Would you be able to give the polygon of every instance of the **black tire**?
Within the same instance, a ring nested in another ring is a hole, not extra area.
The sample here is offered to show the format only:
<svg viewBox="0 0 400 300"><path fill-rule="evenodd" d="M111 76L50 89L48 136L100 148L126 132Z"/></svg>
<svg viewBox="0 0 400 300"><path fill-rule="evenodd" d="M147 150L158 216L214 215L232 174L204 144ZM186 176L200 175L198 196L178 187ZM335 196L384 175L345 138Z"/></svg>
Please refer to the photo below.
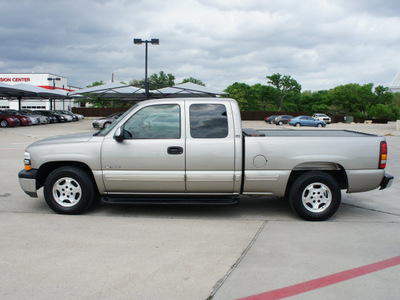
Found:
<svg viewBox="0 0 400 300"><path fill-rule="evenodd" d="M297 127L301 127L301 124L300 123L296 123L295 126Z"/></svg>
<svg viewBox="0 0 400 300"><path fill-rule="evenodd" d="M341 193L339 184L334 178L326 173L318 171L311 171L303 174L296 179L291 187L289 195L289 200L292 208L302 219L310 221L321 221L330 218L339 208L341 201Z"/></svg>
<svg viewBox="0 0 400 300"><path fill-rule="evenodd" d="M104 129L111 125L111 122L106 122L105 124L104 122L103 129Z"/></svg>
<svg viewBox="0 0 400 300"><path fill-rule="evenodd" d="M278 123L279 126L282 126L283 124L282 120L281 122L280 120Z"/></svg>
<svg viewBox="0 0 400 300"><path fill-rule="evenodd" d="M324 126L320 123L316 125L318 126L316 127L322 127Z"/></svg>
<svg viewBox="0 0 400 300"><path fill-rule="evenodd" d="M44 185L44 196L47 203L52 210L60 214L79 214L85 211L90 207L94 200L96 195L95 186L93 180L86 172L79 168L67 166L65 167L61 167L53 171L46 179Z"/></svg>
<svg viewBox="0 0 400 300"><path fill-rule="evenodd" d="M9 126L8 122L6 121L8 120L1 120L0 123L0 127L4 128Z"/></svg>

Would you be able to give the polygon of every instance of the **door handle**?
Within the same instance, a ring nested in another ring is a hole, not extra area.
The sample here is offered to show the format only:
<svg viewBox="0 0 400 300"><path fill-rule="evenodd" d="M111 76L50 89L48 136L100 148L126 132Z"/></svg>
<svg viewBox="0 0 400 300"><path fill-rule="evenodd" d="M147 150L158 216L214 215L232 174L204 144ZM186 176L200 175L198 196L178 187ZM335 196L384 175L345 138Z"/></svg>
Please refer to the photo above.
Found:
<svg viewBox="0 0 400 300"><path fill-rule="evenodd" d="M183 148L178 146L171 146L170 148L169 146L167 150L168 154L174 155L178 155L183 153Z"/></svg>

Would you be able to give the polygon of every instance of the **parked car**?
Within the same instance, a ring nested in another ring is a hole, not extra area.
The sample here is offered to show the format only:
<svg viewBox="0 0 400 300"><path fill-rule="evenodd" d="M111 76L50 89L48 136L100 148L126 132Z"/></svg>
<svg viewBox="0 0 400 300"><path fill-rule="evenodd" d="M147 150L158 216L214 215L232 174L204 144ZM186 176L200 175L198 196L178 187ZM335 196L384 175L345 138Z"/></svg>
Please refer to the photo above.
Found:
<svg viewBox="0 0 400 300"><path fill-rule="evenodd" d="M299 116L290 120L289 125L300 127L301 126L308 126L321 127L325 127L326 125L326 123L324 121L318 120L310 116Z"/></svg>
<svg viewBox="0 0 400 300"><path fill-rule="evenodd" d="M39 124L46 124L50 123L50 119L46 116L42 115L30 110L19 110L18 112L24 115L31 117L38 118L39 122Z"/></svg>
<svg viewBox="0 0 400 300"><path fill-rule="evenodd" d="M37 116L33 116L23 112L24 111L9 111L17 114L18 114L22 116L24 116L30 119L32 125L36 125L40 124L40 118Z"/></svg>
<svg viewBox="0 0 400 300"><path fill-rule="evenodd" d="M18 119L19 125L24 125L24 126L28 125L32 125L32 121L30 117L24 116L19 114L15 111L12 111L8 110L6 111L0 111L0 114L4 116L10 116Z"/></svg>
<svg viewBox="0 0 400 300"><path fill-rule="evenodd" d="M124 113L122 112L116 112L118 113L114 113L106 117L100 118L93 121L92 124L93 128L98 129L102 129L106 128L110 125Z"/></svg>
<svg viewBox="0 0 400 300"><path fill-rule="evenodd" d="M15 117L8 115L4 114L3 116L1 113L0 118L0 127L4 128L5 127L11 127L18 126L19 124L19 120Z"/></svg>
<svg viewBox="0 0 400 300"><path fill-rule="evenodd" d="M265 122L269 122L267 123L272 124L275 118L279 116L277 115L273 115L265 118Z"/></svg>
<svg viewBox="0 0 400 300"><path fill-rule="evenodd" d="M50 123L59 123L60 121L58 117L54 114L48 111L42 110L36 110L35 113L48 117L50 121Z"/></svg>
<svg viewBox="0 0 400 300"><path fill-rule="evenodd" d="M327 124L330 124L331 122L331 118L325 114L318 113L314 113L313 116L315 119L323 121Z"/></svg>
<svg viewBox="0 0 400 300"><path fill-rule="evenodd" d="M286 115L282 115L277 117L272 121L277 125L281 125L280 126L284 124L288 124L289 122L293 117L294 116Z"/></svg>
<svg viewBox="0 0 400 300"><path fill-rule="evenodd" d="M59 115L64 117L65 121L71 122L69 121L74 121L74 119L72 115L61 113L61 111L52 110L51 112Z"/></svg>
<svg viewBox="0 0 400 300"><path fill-rule="evenodd" d="M68 115L72 116L74 121L83 120L84 118L84 116L80 114L72 113L71 111L65 110L57 110L59 111L54 111L60 114Z"/></svg>

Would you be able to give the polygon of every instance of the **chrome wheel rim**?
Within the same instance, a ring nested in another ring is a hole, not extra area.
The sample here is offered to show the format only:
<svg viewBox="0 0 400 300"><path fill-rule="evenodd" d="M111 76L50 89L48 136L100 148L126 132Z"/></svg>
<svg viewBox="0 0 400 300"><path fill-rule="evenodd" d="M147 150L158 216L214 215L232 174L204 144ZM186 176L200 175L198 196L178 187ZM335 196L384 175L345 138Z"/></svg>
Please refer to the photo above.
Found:
<svg viewBox="0 0 400 300"><path fill-rule="evenodd" d="M71 207L77 204L81 199L82 195L82 191L81 187L78 182L74 179L69 177L63 177L56 181L53 187L53 195L54 199L60 206L67 207Z"/></svg>
<svg viewBox="0 0 400 300"><path fill-rule="evenodd" d="M322 183L313 183L307 186L304 190L302 194L302 202L305 208L309 211L315 213L319 213L323 212L328 209L332 201L332 193L328 186Z"/></svg>

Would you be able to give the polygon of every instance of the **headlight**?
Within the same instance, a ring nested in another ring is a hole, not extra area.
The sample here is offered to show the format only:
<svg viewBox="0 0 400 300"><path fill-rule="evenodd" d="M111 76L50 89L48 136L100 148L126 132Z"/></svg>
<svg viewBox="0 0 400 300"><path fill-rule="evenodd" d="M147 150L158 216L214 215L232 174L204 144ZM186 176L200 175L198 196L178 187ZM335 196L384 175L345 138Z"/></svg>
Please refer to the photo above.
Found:
<svg viewBox="0 0 400 300"><path fill-rule="evenodd" d="M25 170L29 170L27 171L31 170L31 159L30 154L29 152L25 152L24 155L24 162Z"/></svg>

